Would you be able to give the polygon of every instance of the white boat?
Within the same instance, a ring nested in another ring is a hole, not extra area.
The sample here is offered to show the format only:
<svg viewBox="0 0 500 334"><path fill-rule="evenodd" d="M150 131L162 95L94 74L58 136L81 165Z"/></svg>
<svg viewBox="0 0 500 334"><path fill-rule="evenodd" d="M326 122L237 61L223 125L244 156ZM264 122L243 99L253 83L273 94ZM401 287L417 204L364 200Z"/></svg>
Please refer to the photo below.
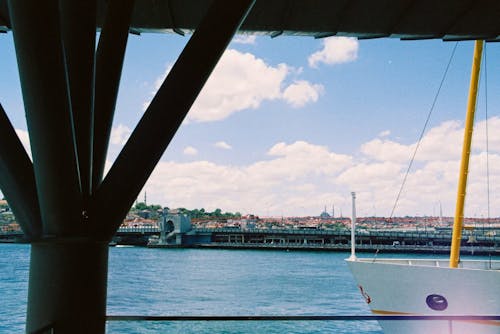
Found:
<svg viewBox="0 0 500 334"><path fill-rule="evenodd" d="M353 275L356 279L361 293L375 315L500 315L500 261L478 260L460 261L458 268L449 268L449 261L445 260L415 259L347 259L348 264ZM500 321L490 320L462 320L458 321L436 320L423 320L407 321L398 320L394 321L378 321L386 334L397 333L453 334L500 333Z"/></svg>
<svg viewBox="0 0 500 334"><path fill-rule="evenodd" d="M460 177L458 191L450 260L408 259L363 259L355 257L354 242L355 208L353 192L353 223L351 243L353 248L351 257L346 260L361 292L373 314L379 315L452 316L465 316L459 320L380 320L380 324L386 334L451 334L500 333L500 321L491 319L481 320L466 319L472 316L500 316L500 261L482 260L460 261L460 245L463 220L463 210L474 110L477 93L477 84L482 46L482 42L476 42L466 124Z"/></svg>

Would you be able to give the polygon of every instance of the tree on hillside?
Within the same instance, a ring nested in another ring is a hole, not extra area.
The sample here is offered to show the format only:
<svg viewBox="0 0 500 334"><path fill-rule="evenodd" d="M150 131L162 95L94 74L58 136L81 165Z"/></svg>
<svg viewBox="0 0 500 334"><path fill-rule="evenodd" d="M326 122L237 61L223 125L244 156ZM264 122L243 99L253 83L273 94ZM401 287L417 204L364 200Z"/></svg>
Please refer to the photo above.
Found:
<svg viewBox="0 0 500 334"><path fill-rule="evenodd" d="M148 205L147 207L146 203L142 202L138 202L134 207L135 210L140 211L148 209Z"/></svg>
<svg viewBox="0 0 500 334"><path fill-rule="evenodd" d="M218 208L216 209L215 209L213 213L214 217L219 218L222 216L222 210Z"/></svg>

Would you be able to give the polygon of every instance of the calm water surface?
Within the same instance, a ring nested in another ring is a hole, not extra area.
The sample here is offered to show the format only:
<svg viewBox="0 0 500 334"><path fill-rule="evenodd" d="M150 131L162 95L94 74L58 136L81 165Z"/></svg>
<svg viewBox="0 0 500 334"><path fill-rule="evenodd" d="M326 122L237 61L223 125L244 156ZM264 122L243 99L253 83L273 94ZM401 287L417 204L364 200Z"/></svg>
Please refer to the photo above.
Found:
<svg viewBox="0 0 500 334"><path fill-rule="evenodd" d="M110 262L108 314L179 315L298 315L365 314L369 313L344 262L345 254L331 253L248 250L174 249L115 248L110 251ZM156 333L161 332L186 333L382 333L376 322L209 322L141 323L108 322L109 333Z"/></svg>
<svg viewBox="0 0 500 334"><path fill-rule="evenodd" d="M365 315L370 313L344 261L349 254L345 253L320 252L241 250L182 249L110 248L108 296L108 315ZM376 322L336 322L330 321L286 322L135 322L113 321L107 323L107 333L345 333L382 334ZM24 331L29 265L29 245L0 244L0 333L19 333Z"/></svg>

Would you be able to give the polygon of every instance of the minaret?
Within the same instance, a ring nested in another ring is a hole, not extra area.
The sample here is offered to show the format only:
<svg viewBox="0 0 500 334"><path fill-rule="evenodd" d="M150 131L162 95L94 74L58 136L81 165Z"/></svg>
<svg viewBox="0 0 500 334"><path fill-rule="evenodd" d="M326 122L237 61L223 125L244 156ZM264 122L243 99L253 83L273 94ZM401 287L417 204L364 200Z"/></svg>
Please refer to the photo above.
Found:
<svg viewBox="0 0 500 334"><path fill-rule="evenodd" d="M441 201L439 201L440 209L439 218L439 222L441 226L442 223L442 208Z"/></svg>
<svg viewBox="0 0 500 334"><path fill-rule="evenodd" d="M336 217L335 216L335 211L334 204L332 204L332 218Z"/></svg>
<svg viewBox="0 0 500 334"><path fill-rule="evenodd" d="M145 190L144 197L144 204L147 205L147 193Z"/></svg>

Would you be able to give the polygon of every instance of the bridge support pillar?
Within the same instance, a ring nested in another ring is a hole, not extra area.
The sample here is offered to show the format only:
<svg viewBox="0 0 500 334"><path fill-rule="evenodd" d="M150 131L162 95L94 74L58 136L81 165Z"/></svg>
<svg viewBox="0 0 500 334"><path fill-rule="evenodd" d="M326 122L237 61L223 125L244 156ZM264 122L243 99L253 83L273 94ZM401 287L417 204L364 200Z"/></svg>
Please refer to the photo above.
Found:
<svg viewBox="0 0 500 334"><path fill-rule="evenodd" d="M105 333L107 276L108 258L108 242L98 242L85 240L71 239L69 240L55 240L35 242L31 246L31 254L28 297L27 322L26 327L27 333L53 333L70 333L78 334L91 333Z"/></svg>
<svg viewBox="0 0 500 334"><path fill-rule="evenodd" d="M201 90L237 30L256 0L225 1L214 0L188 42L107 175L102 179L126 42L133 8L133 0L107 0L107 13L99 39L99 46L95 51L97 7L93 1L49 0L45 1L9 0L8 5L16 51L32 152L32 164L1 107L0 112L1 143L0 156L0 181L26 235L32 243L26 329L28 333L81 333L105 333L108 242L113 237ZM43 39L39 34L43 26Z"/></svg>

